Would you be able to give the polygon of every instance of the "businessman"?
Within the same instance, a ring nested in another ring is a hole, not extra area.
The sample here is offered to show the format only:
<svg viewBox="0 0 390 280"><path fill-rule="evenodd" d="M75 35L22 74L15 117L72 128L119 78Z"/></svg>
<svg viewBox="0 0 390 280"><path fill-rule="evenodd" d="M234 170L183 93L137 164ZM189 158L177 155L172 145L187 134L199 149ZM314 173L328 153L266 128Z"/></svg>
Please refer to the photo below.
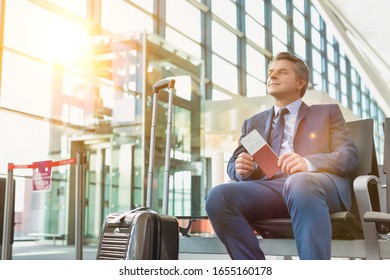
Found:
<svg viewBox="0 0 390 280"><path fill-rule="evenodd" d="M307 106L302 100L309 81L309 70L303 61L289 53L283 52L275 56L268 66L267 92L274 98L274 106L270 109L255 115L244 121L240 140L255 128L279 156L278 165L282 169L269 179L241 144L237 147L228 163L228 174L231 179L238 181L219 185L211 189L206 198L206 210L216 234L223 243L232 259L266 259L251 226L252 221L269 218L286 218L291 217L297 249L300 259L331 259L331 240L332 234L330 213L341 211L351 208L351 180L347 177L358 165L357 150L351 139L342 114L337 104Z"/></svg>

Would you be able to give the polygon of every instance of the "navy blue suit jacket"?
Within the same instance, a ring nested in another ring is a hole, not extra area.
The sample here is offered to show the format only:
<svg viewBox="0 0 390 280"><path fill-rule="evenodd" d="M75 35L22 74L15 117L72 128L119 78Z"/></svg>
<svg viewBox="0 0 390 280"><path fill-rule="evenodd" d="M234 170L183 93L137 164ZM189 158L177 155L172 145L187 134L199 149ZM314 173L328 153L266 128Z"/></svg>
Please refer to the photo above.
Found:
<svg viewBox="0 0 390 280"><path fill-rule="evenodd" d="M339 107L337 104L314 105L308 106L303 102L298 112L294 133L294 137L293 146L294 152L306 158L317 168L317 172L321 172L327 174L336 185L339 195L346 209L350 209L351 205L351 181L348 175L358 166L358 159L357 150L351 139L345 124L345 120ZM274 107L263 112L259 113L244 121L242 128L242 133L240 140L254 129L257 129L264 139L268 140L272 129L272 122L274 115ZM236 173L235 166L235 160L241 152L246 152L245 148L240 144L234 152L228 163L228 174L231 179L242 181L243 179ZM258 168L248 177L243 180L268 180L260 168Z"/></svg>

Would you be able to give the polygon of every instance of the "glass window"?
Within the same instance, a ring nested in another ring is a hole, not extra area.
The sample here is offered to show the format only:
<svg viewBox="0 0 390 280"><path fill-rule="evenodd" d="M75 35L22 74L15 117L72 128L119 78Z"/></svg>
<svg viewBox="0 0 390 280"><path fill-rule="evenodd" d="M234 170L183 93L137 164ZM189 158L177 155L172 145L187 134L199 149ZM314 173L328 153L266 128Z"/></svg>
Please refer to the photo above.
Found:
<svg viewBox="0 0 390 280"><path fill-rule="evenodd" d="M322 86L322 75L316 71L313 71L313 84L315 89L320 91L324 90Z"/></svg>
<svg viewBox="0 0 390 280"><path fill-rule="evenodd" d="M360 95L356 87L354 85L352 88L352 100L354 103L358 103L360 99Z"/></svg>
<svg viewBox="0 0 390 280"><path fill-rule="evenodd" d="M126 32L145 30L149 32L153 32L153 18L125 2L121 0L102 0L102 8L101 12L102 22L101 24L103 28L113 33L128 33Z"/></svg>
<svg viewBox="0 0 390 280"><path fill-rule="evenodd" d="M326 29L326 38L329 43L333 45L335 41L334 34L334 29L333 31L332 26L328 26L327 24Z"/></svg>
<svg viewBox="0 0 390 280"><path fill-rule="evenodd" d="M305 18L298 10L294 9L293 14L293 22L295 27L303 34L307 33L306 32L306 26L305 24L306 20Z"/></svg>
<svg viewBox="0 0 390 280"><path fill-rule="evenodd" d="M314 7L314 6L311 5L311 22L314 27L318 30L321 30L321 26L320 21L321 20L320 16L318 12Z"/></svg>
<svg viewBox="0 0 390 280"><path fill-rule="evenodd" d="M194 56L195 57L200 58L201 56L201 49L200 45L191 40L190 39L175 31L171 28L167 27L165 37L166 35L166 40L186 52Z"/></svg>
<svg viewBox="0 0 390 280"><path fill-rule="evenodd" d="M294 6L302 13L304 13L305 9L305 0L294 0L293 3Z"/></svg>
<svg viewBox="0 0 390 280"><path fill-rule="evenodd" d="M52 131L49 123L36 120L31 118L27 118L20 115L12 114L4 111L0 111L0 119L5 121L0 121L0 131L7 132L13 132L11 133L2 133L2 137L1 141L0 150L1 159L0 166L0 172L6 174L7 167L6 165L8 162L23 163L35 162L38 159L46 158L48 154L50 145L50 135ZM19 175L23 174L31 177L31 170L24 169L15 170L18 176Z"/></svg>
<svg viewBox="0 0 390 280"><path fill-rule="evenodd" d="M285 44L287 44L287 31L288 29L286 21L278 14L276 12L272 12L272 31L273 35L279 39L279 40Z"/></svg>
<svg viewBox="0 0 390 280"><path fill-rule="evenodd" d="M358 84L359 80L359 76L356 71L356 70L352 68L351 71L351 79L352 83L357 84Z"/></svg>
<svg viewBox="0 0 390 280"><path fill-rule="evenodd" d="M267 92L266 90L266 86L264 82L262 82L255 78L250 75L247 75L247 97L254 97L261 96L265 96Z"/></svg>
<svg viewBox="0 0 390 280"><path fill-rule="evenodd" d="M345 76L344 75L340 75L340 81L341 89L342 93L347 93L347 80Z"/></svg>
<svg viewBox="0 0 390 280"><path fill-rule="evenodd" d="M255 43L259 45L260 47L265 48L265 31L264 27L259 24L254 20L250 16L246 15L246 34L247 38L251 40Z"/></svg>
<svg viewBox="0 0 390 280"><path fill-rule="evenodd" d="M374 102L373 100L370 104L370 112L371 116L375 118L377 115L377 108L375 100Z"/></svg>
<svg viewBox="0 0 390 280"><path fill-rule="evenodd" d="M154 5L154 0L129 0L132 2L142 8L146 10L151 13L153 13Z"/></svg>
<svg viewBox="0 0 390 280"><path fill-rule="evenodd" d="M314 28L312 28L312 44L319 49L321 49L322 46L321 41L321 36L319 32L320 31L318 31Z"/></svg>
<svg viewBox="0 0 390 280"><path fill-rule="evenodd" d="M358 116L362 115L361 114L360 107L355 103L353 103L352 108L353 113Z"/></svg>
<svg viewBox="0 0 390 280"><path fill-rule="evenodd" d="M364 93L361 97L361 106L363 111L367 111L369 108L369 104L367 96Z"/></svg>
<svg viewBox="0 0 390 280"><path fill-rule="evenodd" d="M187 36L195 40L196 41L200 42L201 38L200 10L196 8L192 5L186 1L168 0L166 4L167 5L166 12L166 20L168 24L183 32ZM180 45L177 46L180 47Z"/></svg>
<svg viewBox="0 0 390 280"><path fill-rule="evenodd" d="M77 15L82 17L86 17L87 13L87 1L85 0L47 0L50 2Z"/></svg>
<svg viewBox="0 0 390 280"><path fill-rule="evenodd" d="M1 85L1 106L13 109L19 111L46 117L50 117L52 81L52 69L49 65L28 59L22 56L6 51L4 51L3 56L2 82Z"/></svg>
<svg viewBox="0 0 390 280"><path fill-rule="evenodd" d="M287 14L286 7L286 0L272 0L272 3L275 8L276 8L285 15Z"/></svg>
<svg viewBox="0 0 390 280"><path fill-rule="evenodd" d="M339 61L340 65L340 70L342 73L346 73L346 58L344 56L340 56L340 63Z"/></svg>
<svg viewBox="0 0 390 280"><path fill-rule="evenodd" d="M335 63L335 61L334 50L333 45L329 44L327 46L327 56L328 60L334 63Z"/></svg>
<svg viewBox="0 0 390 280"><path fill-rule="evenodd" d="M219 54L226 59L234 63L237 63L237 39L236 35L230 32L220 24L212 20L212 32L213 36L212 41L212 48L213 52L215 52Z"/></svg>
<svg viewBox="0 0 390 280"><path fill-rule="evenodd" d="M213 88L212 91L212 100L216 101L221 100L229 100L233 98L227 94Z"/></svg>
<svg viewBox="0 0 390 280"><path fill-rule="evenodd" d="M272 40L273 48L273 53L275 54L279 52L283 52L288 51L287 46L278 40L277 38L273 37L273 42Z"/></svg>
<svg viewBox="0 0 390 280"><path fill-rule="evenodd" d="M226 61L218 56L213 54L212 57L212 82L226 89L235 94L237 94L238 85L237 80L238 75L237 71L237 67Z"/></svg>
<svg viewBox="0 0 390 280"><path fill-rule="evenodd" d="M320 53L315 49L313 49L312 52L313 68L313 69L318 71L318 72L322 73L322 57Z"/></svg>
<svg viewBox="0 0 390 280"><path fill-rule="evenodd" d="M6 6L5 21L4 42L5 46L50 62L55 61L60 62L74 60L83 58L83 53L86 49L87 43L87 31L84 27L40 7L30 2L23 2L22 9L20 1L9 1Z"/></svg>
<svg viewBox="0 0 390 280"><path fill-rule="evenodd" d="M245 8L246 12L250 15L258 22L263 25L264 25L264 3L263 1L255 0L246 0L245 3Z"/></svg>
<svg viewBox="0 0 390 280"><path fill-rule="evenodd" d="M333 65L334 64L330 64L329 62L328 67L328 81L333 84L335 84L336 83L335 78L335 69Z"/></svg>
<svg viewBox="0 0 390 280"><path fill-rule="evenodd" d="M301 58L305 60L306 58L306 42L305 38L302 37L298 32L294 32L294 45L295 53L301 57Z"/></svg>
<svg viewBox="0 0 390 280"><path fill-rule="evenodd" d="M229 0L220 0L216 1L210 1L211 3L211 9L214 14L215 14L234 28L238 27L237 26L236 5L236 4Z"/></svg>
<svg viewBox="0 0 390 280"><path fill-rule="evenodd" d="M343 94L342 94L341 98L341 102L344 107L348 108L348 99L347 95Z"/></svg>
<svg viewBox="0 0 390 280"><path fill-rule="evenodd" d="M266 81L266 61L265 56L249 45L248 44L246 48L247 60L247 72L254 76L255 77L263 81Z"/></svg>
<svg viewBox="0 0 390 280"><path fill-rule="evenodd" d="M333 84L329 84L328 89L329 87L329 96L335 100L337 100L337 95L335 86Z"/></svg>

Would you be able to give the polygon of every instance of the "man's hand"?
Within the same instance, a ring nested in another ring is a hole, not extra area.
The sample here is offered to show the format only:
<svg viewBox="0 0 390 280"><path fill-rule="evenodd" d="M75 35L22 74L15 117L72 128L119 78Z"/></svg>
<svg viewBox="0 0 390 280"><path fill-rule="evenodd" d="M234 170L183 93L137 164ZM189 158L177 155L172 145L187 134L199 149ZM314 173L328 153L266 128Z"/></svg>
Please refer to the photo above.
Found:
<svg viewBox="0 0 390 280"><path fill-rule="evenodd" d="M282 172L286 173L290 175L299 172L306 172L308 171L308 167L306 162L304 158L297 154L292 152L284 154L283 155L279 157L278 164L281 168Z"/></svg>
<svg viewBox="0 0 390 280"><path fill-rule="evenodd" d="M255 167L254 160L252 156L251 156L247 153L244 152L240 154L239 155L235 161L236 171L242 178L246 178L247 177L251 174Z"/></svg>

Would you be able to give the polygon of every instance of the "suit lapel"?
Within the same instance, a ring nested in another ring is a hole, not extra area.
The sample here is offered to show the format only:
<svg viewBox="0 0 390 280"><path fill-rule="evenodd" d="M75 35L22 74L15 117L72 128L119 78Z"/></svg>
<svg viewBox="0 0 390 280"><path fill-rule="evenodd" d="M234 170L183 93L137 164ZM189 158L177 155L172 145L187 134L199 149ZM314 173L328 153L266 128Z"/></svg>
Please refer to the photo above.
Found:
<svg viewBox="0 0 390 280"><path fill-rule="evenodd" d="M272 129L272 123L274 116L274 107L272 107L272 108L268 110L266 114L264 115L265 131L264 139L269 143L270 136Z"/></svg>
<svg viewBox="0 0 390 280"><path fill-rule="evenodd" d="M298 112L298 113L295 125L294 132L294 139L295 137L295 136L301 121L302 121L308 112L310 107L303 102L302 103Z"/></svg>

